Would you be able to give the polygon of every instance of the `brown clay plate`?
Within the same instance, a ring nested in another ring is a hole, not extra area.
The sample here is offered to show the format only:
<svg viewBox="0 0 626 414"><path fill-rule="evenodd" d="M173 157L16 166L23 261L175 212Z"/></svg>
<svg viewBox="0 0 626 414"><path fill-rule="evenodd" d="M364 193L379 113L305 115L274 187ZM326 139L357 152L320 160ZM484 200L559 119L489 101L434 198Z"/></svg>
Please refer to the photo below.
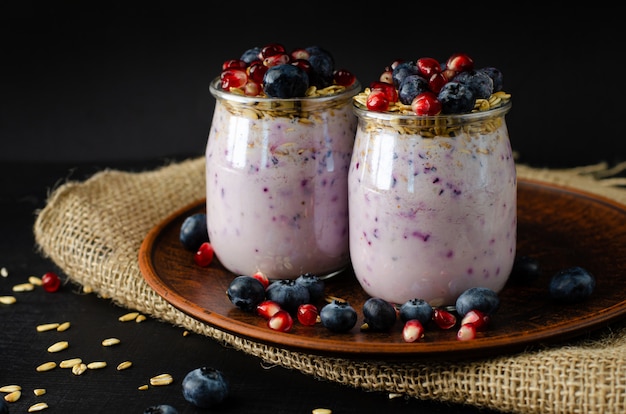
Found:
<svg viewBox="0 0 626 414"><path fill-rule="evenodd" d="M528 180L518 180L518 255L529 255L540 260L543 275L531 283L509 283L500 294L501 306L492 319L488 329L471 341L456 340L456 327L446 331L429 325L423 339L413 343L404 342L401 335L402 325L399 320L390 332L380 333L359 330L363 321L361 307L367 297L350 270L326 281L326 293L349 301L359 315L357 325L348 333L333 333L319 324L310 328L296 323L289 333L270 330L263 318L239 310L230 302L225 293L231 280L236 276L223 268L216 259L208 268L197 267L193 260L193 253L184 249L178 239L180 226L187 215L204 211L204 199L180 210L151 230L143 242L139 254L140 269L148 284L167 301L180 310L205 323L244 338L281 348L323 355L396 358L423 357L465 358L501 354L564 341L596 330L624 316L626 312L626 206L585 192ZM574 265L583 266L597 278L596 291L585 302L571 305L554 303L547 294L549 277L559 270Z"/></svg>

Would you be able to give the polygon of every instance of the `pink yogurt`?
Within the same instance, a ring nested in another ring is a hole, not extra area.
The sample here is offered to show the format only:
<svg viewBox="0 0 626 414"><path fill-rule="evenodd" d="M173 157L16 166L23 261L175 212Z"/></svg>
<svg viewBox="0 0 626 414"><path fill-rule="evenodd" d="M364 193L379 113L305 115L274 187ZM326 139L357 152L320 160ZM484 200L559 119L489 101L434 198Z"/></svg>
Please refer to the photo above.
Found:
<svg viewBox="0 0 626 414"><path fill-rule="evenodd" d="M510 110L510 101L506 106L480 113L448 116L448 125L458 127L453 137L428 135L433 130L416 125L417 116L403 116L372 112L356 108L359 122L349 176L350 248L353 269L360 284L369 295L400 304L414 298L424 299L433 306L454 305L459 294L470 287L483 286L499 292L505 284L511 271L516 251L517 205L516 171L504 115Z"/></svg>
<svg viewBox="0 0 626 414"><path fill-rule="evenodd" d="M272 279L293 279L304 273L312 273L321 277L346 268L349 262L347 179L357 121L352 108L352 98L360 89L358 82L344 92L334 96L286 99L247 97L222 91L217 80L211 84L211 92L217 99L206 149L206 165L207 225L210 239L218 259L227 269L237 274L252 274L259 270Z"/></svg>

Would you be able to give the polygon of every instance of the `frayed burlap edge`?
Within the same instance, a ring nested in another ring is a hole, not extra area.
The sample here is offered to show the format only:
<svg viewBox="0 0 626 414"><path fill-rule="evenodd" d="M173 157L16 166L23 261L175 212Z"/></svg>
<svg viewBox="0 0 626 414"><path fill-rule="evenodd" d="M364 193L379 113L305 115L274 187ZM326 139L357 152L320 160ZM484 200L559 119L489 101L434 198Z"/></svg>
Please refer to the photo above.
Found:
<svg viewBox="0 0 626 414"><path fill-rule="evenodd" d="M108 298L123 307L139 311L154 318L212 338L228 346L260 358L264 363L298 370L305 374L365 390L403 394L408 397L466 404L513 413L626 413L626 328L619 325L593 339L580 340L563 345L481 360L452 362L415 360L404 361L362 360L314 355L277 348L238 337L202 323L176 309L152 290L142 277L138 263L138 252L144 237L156 224L185 205L204 197L204 157L199 157L142 172L102 171L83 182L65 182L52 191L45 206L37 215L34 227L36 243L42 255L53 260L72 281L92 288L101 298ZM610 170L603 164L567 170L544 170L518 165L518 177L538 180L583 190L626 205L626 190L616 187L625 184L622 178L609 178L626 165L616 166L617 170Z"/></svg>

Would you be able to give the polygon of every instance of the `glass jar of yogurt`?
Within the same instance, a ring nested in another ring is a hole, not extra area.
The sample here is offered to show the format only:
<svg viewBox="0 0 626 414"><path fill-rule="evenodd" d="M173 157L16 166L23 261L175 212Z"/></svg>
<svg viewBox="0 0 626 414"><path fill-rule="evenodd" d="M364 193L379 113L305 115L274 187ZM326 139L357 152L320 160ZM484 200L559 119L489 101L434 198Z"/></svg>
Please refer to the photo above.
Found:
<svg viewBox="0 0 626 414"><path fill-rule="evenodd" d="M352 98L361 91L358 81L338 93L320 96L285 99L242 95L223 91L217 78L210 84L210 92L217 99L206 148L206 212L209 237L217 257L224 267L236 274L252 274L261 270L269 279L294 279L303 273L312 273L322 277L341 271L349 265L347 181L355 134L357 119L352 109Z"/></svg>
<svg viewBox="0 0 626 414"><path fill-rule="evenodd" d="M510 101L502 106L484 111L454 115L420 116L369 111L355 102L355 111L359 120L349 174L350 253L353 268L359 283L369 295L399 304L414 298L424 299L434 306L454 305L458 295L470 287L483 286L499 292L505 284L512 268L516 250L517 209L517 192L516 171L505 118L511 107Z"/></svg>

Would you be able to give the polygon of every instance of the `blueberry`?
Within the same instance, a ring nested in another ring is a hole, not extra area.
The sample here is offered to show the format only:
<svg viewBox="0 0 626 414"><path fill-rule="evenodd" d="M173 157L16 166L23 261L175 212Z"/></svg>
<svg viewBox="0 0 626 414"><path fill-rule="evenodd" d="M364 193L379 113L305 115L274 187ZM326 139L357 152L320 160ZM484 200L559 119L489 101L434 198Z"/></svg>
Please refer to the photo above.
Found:
<svg viewBox="0 0 626 414"><path fill-rule="evenodd" d="M469 87L459 82L453 80L444 85L438 95L438 98L442 105L442 114L458 114L470 112L474 107L476 99Z"/></svg>
<svg viewBox="0 0 626 414"><path fill-rule="evenodd" d="M309 46L304 49L309 53L309 63L311 66L311 72L309 73L310 81L310 85L316 86L318 88L323 88L332 84L334 71L334 59L331 53L324 49L318 46Z"/></svg>
<svg viewBox="0 0 626 414"><path fill-rule="evenodd" d="M393 82L395 87L398 88L404 79L405 78L410 75L416 75L420 73L414 61L405 61L400 63L394 68L392 72L392 76Z"/></svg>
<svg viewBox="0 0 626 414"><path fill-rule="evenodd" d="M589 297L594 291L596 283L595 277L587 270L579 266L574 266L559 271L551 277L549 284L549 293L552 298L558 301L566 303L573 303L581 301Z"/></svg>
<svg viewBox="0 0 626 414"><path fill-rule="evenodd" d="M541 269L539 261L537 259L527 256L521 255L515 257L511 273L509 277L510 282L528 284L534 280L538 279L541 273Z"/></svg>
<svg viewBox="0 0 626 414"><path fill-rule="evenodd" d="M486 73L493 81L493 92L497 92L503 90L503 76L502 72L498 69L494 67L485 67L478 70L480 72Z"/></svg>
<svg viewBox="0 0 626 414"><path fill-rule="evenodd" d="M398 88L398 95L399 99L402 103L406 105L410 105L415 97L421 93L428 91L430 91L428 81L420 75L407 75L401 82Z"/></svg>
<svg viewBox="0 0 626 414"><path fill-rule="evenodd" d="M283 309L292 314L296 313L298 306L302 305L310 302L310 296L308 288L304 285L293 280L276 280L267 287L265 294L268 299L277 302Z"/></svg>
<svg viewBox="0 0 626 414"><path fill-rule="evenodd" d="M467 71L461 72L454 77L453 81L462 83L470 88L475 97L475 98L488 99L494 91L493 81L487 73L479 71Z"/></svg>
<svg viewBox="0 0 626 414"><path fill-rule="evenodd" d="M500 305L500 299L497 293L491 289L483 287L474 287L466 290L460 294L456 301L456 312L462 317L471 310L478 310L488 315L490 315L496 312Z"/></svg>
<svg viewBox="0 0 626 414"><path fill-rule="evenodd" d="M404 322L415 319L419 320L422 325L426 326L426 324L432 320L433 314L433 309L431 305L426 301L422 299L415 298L409 300L403 304L400 308L399 313L401 320Z"/></svg>
<svg viewBox="0 0 626 414"><path fill-rule="evenodd" d="M240 60L244 61L247 65L256 60L259 60L259 55L262 49L260 46L256 46L247 50L241 55Z"/></svg>
<svg viewBox="0 0 626 414"><path fill-rule="evenodd" d="M209 241L207 226L206 213L197 213L186 217L181 226L179 235L179 239L185 249L196 252L202 243Z"/></svg>
<svg viewBox="0 0 626 414"><path fill-rule="evenodd" d="M335 299L320 309L320 316L321 324L329 330L338 333L350 331L356 324L357 320L357 314L355 310L348 302Z"/></svg>
<svg viewBox="0 0 626 414"><path fill-rule="evenodd" d="M262 283L257 279L251 276L246 275L242 275L234 278L231 282L227 290L227 296L234 305L247 312L252 312L256 310L257 305L265 299L265 289Z"/></svg>
<svg viewBox="0 0 626 414"><path fill-rule="evenodd" d="M385 300L380 298L369 298L363 305L362 309L364 317L364 321L368 326L369 329L375 331L387 331L395 324L397 316L395 307L392 304Z"/></svg>
<svg viewBox="0 0 626 414"><path fill-rule="evenodd" d="M268 96L278 98L288 98L303 97L309 86L309 78L306 72L301 68L297 66L289 64L279 64L268 69L263 78L263 89Z"/></svg>
<svg viewBox="0 0 626 414"><path fill-rule="evenodd" d="M164 404L160 404L162 405L157 405L151 406L145 409L143 413L144 414L178 414L178 410L172 406L170 405Z"/></svg>
<svg viewBox="0 0 626 414"><path fill-rule="evenodd" d="M0 414L9 414L9 407L7 403L4 399L5 398L0 398Z"/></svg>
<svg viewBox="0 0 626 414"><path fill-rule="evenodd" d="M325 282L316 275L310 273L306 273L301 275L296 279L296 283L298 283L304 286L308 289L311 303L321 301L324 297Z"/></svg>
<svg viewBox="0 0 626 414"><path fill-rule="evenodd" d="M210 408L218 405L226 399L229 393L229 386L224 376L219 370L209 367L201 367L193 370L187 373L182 382L182 389L185 400L194 405L201 408Z"/></svg>

